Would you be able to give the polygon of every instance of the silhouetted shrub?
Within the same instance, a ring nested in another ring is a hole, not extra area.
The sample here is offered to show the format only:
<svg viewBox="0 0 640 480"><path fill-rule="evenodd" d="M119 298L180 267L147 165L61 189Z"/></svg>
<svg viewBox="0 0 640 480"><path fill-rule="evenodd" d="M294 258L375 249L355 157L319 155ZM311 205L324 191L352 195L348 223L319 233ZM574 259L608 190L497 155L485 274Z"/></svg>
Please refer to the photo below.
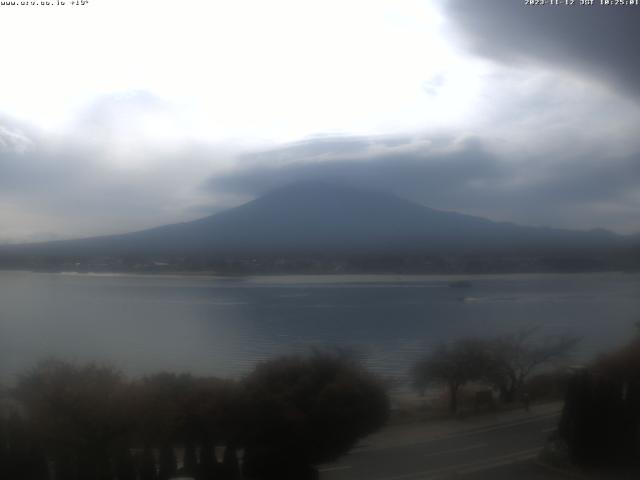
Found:
<svg viewBox="0 0 640 480"><path fill-rule="evenodd" d="M240 387L233 382L218 379L161 373L133 382L127 381L115 369L94 365L80 365L54 360L43 362L21 377L13 393L25 415L0 420L0 471L2 478L48 480L47 459L52 459L55 478L59 480L168 480L178 472L174 448L184 447L184 459L180 473L201 480L235 480L241 477L236 447L244 448L248 474L254 477L302 480L315 477L313 465L333 459L345 452L361 437L381 426L388 416L389 404L386 392L379 382L353 361L342 355L316 353L309 356L284 357L258 366ZM227 445L223 463L218 463L214 456L214 445Z"/></svg>
<svg viewBox="0 0 640 480"><path fill-rule="evenodd" d="M636 340L626 347L603 357L589 368L575 374L569 384L559 428L560 435L567 443L571 460L576 463L586 465L624 465L640 463L640 340Z"/></svg>
<svg viewBox="0 0 640 480"><path fill-rule="evenodd" d="M139 476L140 480L157 480L156 460L151 449L145 448L141 454L139 460Z"/></svg>
<svg viewBox="0 0 640 480"><path fill-rule="evenodd" d="M524 385L524 389L534 401L563 399L565 397L571 375L566 368L541 373L528 379Z"/></svg>
<svg viewBox="0 0 640 480"><path fill-rule="evenodd" d="M240 478L240 470L237 455L236 449L234 445L228 445L224 452L224 456L220 472L222 479L227 480L236 480Z"/></svg>
<svg viewBox="0 0 640 480"><path fill-rule="evenodd" d="M82 366L55 360L49 360L41 363L20 378L15 389L15 395L25 407L30 433L34 441L46 449L50 456L64 464L57 470L64 470L70 478L110 479L112 475L110 457L127 442L132 422L127 407L127 386L120 373L110 368L91 364Z"/></svg>
<svg viewBox="0 0 640 480"><path fill-rule="evenodd" d="M197 477L197 473L198 467L195 447L193 443L188 442L185 447L184 451L183 464L181 471L181 474L186 476L193 477Z"/></svg>
<svg viewBox="0 0 640 480"><path fill-rule="evenodd" d="M210 444L204 444L201 449L200 454L200 467L199 469L202 480L221 480L220 473L220 466L215 458L213 446Z"/></svg>
<svg viewBox="0 0 640 480"><path fill-rule="evenodd" d="M177 471L177 463L174 451L172 446L167 443L162 446L159 451L159 469L158 476L159 480L169 480Z"/></svg>
<svg viewBox="0 0 640 480"><path fill-rule="evenodd" d="M7 419L3 419L0 429L1 452L0 461L0 478L23 480L48 480L48 470L45 452L30 433L27 423L21 417L14 413Z"/></svg>
<svg viewBox="0 0 640 480"><path fill-rule="evenodd" d="M135 465L133 457L129 448L124 447L115 455L114 462L114 467L116 478L118 480L136 480L137 477Z"/></svg>
<svg viewBox="0 0 640 480"><path fill-rule="evenodd" d="M149 376L136 383L134 405L136 421L136 430L143 444L160 446L178 444L195 446L217 442L237 435L238 403L236 399L236 388L233 382L212 377L197 377L187 374L175 374L166 372Z"/></svg>
<svg viewBox="0 0 640 480"><path fill-rule="evenodd" d="M359 438L380 428L388 418L389 402L385 389L377 379L344 355L317 352L308 356L291 355L283 357L258 365L253 373L246 378L243 387L243 396L245 404L244 473L248 478L302 480L313 476L310 466L335 459L349 450Z"/></svg>

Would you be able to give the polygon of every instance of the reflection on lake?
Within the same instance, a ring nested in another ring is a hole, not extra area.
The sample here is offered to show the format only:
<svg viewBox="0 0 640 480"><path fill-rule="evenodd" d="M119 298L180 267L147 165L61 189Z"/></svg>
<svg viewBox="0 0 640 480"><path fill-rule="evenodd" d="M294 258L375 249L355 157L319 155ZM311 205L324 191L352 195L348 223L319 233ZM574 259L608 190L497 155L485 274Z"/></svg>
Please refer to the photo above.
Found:
<svg viewBox="0 0 640 480"><path fill-rule="evenodd" d="M640 276L620 273L569 275L501 275L466 277L473 285L456 289L453 276L285 276L222 278L218 277L42 274L17 272L0 272L0 374L6 379L30 366L39 358L52 354L66 359L106 361L135 374L164 369L216 375L240 375L262 359L278 353L308 349L314 346L339 346L355 349L371 367L390 375L405 374L415 356L443 341L466 335L490 336L533 324L542 324L542 334L575 333L583 338L578 356L586 357L624 341L635 333L634 323L640 319Z"/></svg>

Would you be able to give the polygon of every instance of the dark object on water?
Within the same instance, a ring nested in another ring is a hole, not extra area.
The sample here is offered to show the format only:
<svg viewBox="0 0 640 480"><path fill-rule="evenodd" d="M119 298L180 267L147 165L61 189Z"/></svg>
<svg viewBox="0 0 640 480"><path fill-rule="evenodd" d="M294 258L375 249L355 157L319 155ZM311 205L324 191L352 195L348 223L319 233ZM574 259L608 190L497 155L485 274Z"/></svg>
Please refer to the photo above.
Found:
<svg viewBox="0 0 640 480"><path fill-rule="evenodd" d="M458 281L453 281L449 282L448 286L452 288L470 288L472 287L472 283L470 281L466 280L456 280Z"/></svg>

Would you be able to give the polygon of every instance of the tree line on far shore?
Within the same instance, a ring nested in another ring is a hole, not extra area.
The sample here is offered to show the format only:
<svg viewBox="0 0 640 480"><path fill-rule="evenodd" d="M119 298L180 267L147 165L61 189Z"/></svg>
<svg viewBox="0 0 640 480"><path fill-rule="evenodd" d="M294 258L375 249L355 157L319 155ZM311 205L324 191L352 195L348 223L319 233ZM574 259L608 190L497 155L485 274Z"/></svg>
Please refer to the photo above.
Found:
<svg viewBox="0 0 640 480"><path fill-rule="evenodd" d="M80 365L54 360L44 361L20 378L5 400L5 410L12 414L0 416L0 477L15 480L167 480L179 474L201 480L249 479L272 480L303 480L317 478L316 465L334 460L349 450L359 438L381 427L389 416L389 399L383 383L348 355L320 351L307 355L285 356L260 364L243 381L234 381L184 374L160 373L132 381L113 368L92 364Z"/></svg>

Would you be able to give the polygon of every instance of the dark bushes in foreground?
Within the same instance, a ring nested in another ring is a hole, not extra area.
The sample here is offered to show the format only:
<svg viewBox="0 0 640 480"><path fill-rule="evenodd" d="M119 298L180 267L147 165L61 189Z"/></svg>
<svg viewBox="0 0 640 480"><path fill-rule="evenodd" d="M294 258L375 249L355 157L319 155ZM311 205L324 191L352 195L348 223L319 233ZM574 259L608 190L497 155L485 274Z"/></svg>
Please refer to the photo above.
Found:
<svg viewBox="0 0 640 480"><path fill-rule="evenodd" d="M316 353L311 355L282 357L260 365L243 381L238 383L220 379L161 373L130 382L114 369L93 365L78 365L52 360L40 364L21 378L12 393L15 404L0 415L0 477L15 480L83 480L89 478L99 480L166 480L178 474L191 476L199 480L241 478L238 456L242 451L247 479L296 479L315 478L315 464L336 458L350 449L358 438L380 427L388 418L389 404L386 392L377 379L346 357L330 353Z"/></svg>
<svg viewBox="0 0 640 480"><path fill-rule="evenodd" d="M245 472L248 478L281 479L302 480L315 477L309 466L334 460L351 449L359 438L379 428L386 422L389 411L389 401L382 385L360 366L346 357L317 353L309 357L289 356L261 365L244 381L242 395L245 402L246 428L244 437L245 455Z"/></svg>
<svg viewBox="0 0 640 480"><path fill-rule="evenodd" d="M591 366L576 372L571 379L569 384L562 416L559 427L559 435L567 444L571 462L582 465L611 466L640 465L640 339L636 339L627 346L601 358Z"/></svg>

